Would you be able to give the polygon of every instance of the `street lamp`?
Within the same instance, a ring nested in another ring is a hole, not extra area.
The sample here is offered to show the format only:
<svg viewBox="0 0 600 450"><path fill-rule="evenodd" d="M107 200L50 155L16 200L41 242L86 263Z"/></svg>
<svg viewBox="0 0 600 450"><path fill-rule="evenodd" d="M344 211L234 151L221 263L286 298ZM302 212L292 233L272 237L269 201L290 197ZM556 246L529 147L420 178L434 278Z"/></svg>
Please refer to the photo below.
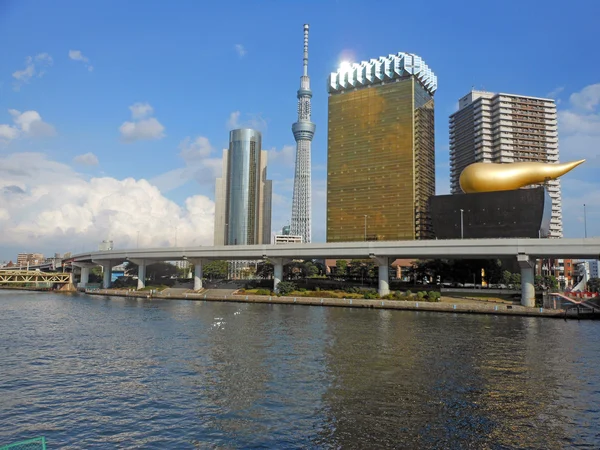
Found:
<svg viewBox="0 0 600 450"><path fill-rule="evenodd" d="M464 237L463 219L463 215L464 211L463 209L460 209L461 217L461 239L465 238Z"/></svg>
<svg viewBox="0 0 600 450"><path fill-rule="evenodd" d="M367 239L367 219L368 215L365 214L364 217L364 241L368 240Z"/></svg>
<svg viewBox="0 0 600 450"><path fill-rule="evenodd" d="M586 205L584 202L583 206L584 210L584 237L587 238L587 224L586 209Z"/></svg>

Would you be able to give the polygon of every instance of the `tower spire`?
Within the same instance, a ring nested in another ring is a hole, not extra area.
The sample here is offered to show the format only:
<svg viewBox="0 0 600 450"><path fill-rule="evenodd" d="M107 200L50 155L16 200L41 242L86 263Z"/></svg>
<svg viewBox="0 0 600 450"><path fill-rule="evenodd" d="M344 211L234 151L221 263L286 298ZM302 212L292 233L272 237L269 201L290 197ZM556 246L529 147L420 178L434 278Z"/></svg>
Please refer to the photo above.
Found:
<svg viewBox="0 0 600 450"><path fill-rule="evenodd" d="M315 125L311 120L311 102L312 92L310 88L310 79L308 75L308 40L309 24L304 24L303 74L300 83L300 88L297 93L298 103L298 121L291 126L297 144L291 224L290 234L302 236L303 242L307 243L311 242L311 144L315 130Z"/></svg>
<svg viewBox="0 0 600 450"><path fill-rule="evenodd" d="M309 25L305 23L304 28L304 45L303 66L303 76L307 77L308 75L308 41Z"/></svg>

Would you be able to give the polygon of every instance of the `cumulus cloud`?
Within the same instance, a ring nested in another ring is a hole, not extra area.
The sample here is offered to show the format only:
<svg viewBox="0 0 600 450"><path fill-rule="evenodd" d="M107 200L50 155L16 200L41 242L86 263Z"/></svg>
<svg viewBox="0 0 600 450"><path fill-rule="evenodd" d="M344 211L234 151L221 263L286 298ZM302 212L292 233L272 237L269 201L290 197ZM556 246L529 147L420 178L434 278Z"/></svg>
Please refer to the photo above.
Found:
<svg viewBox="0 0 600 450"><path fill-rule="evenodd" d="M566 237L583 237L584 231L583 204L587 205L587 224L588 236L600 236L600 179L597 175L600 164L600 157L597 152L600 147L600 84L594 84L586 87L570 96L568 105L558 111L559 123L559 145L561 161L566 161L586 158L586 163L561 178L564 233Z"/></svg>
<svg viewBox="0 0 600 450"><path fill-rule="evenodd" d="M142 119L152 115L154 111L153 107L149 103L145 102L145 103L138 102L128 107L131 111L133 119Z"/></svg>
<svg viewBox="0 0 600 450"><path fill-rule="evenodd" d="M74 161L76 163L81 165L90 166L95 166L99 164L99 161L96 155L90 152L87 153L75 156Z"/></svg>
<svg viewBox="0 0 600 450"><path fill-rule="evenodd" d="M247 53L246 49L245 48L242 44L236 44L235 46L235 50L240 58L243 58Z"/></svg>
<svg viewBox="0 0 600 450"><path fill-rule="evenodd" d="M240 111L235 111L230 114L227 122L227 126L230 130L232 129L245 128L250 128L255 129L259 131L266 131L267 127L267 121L259 114L245 114L246 120L240 120L241 115Z"/></svg>
<svg viewBox="0 0 600 450"><path fill-rule="evenodd" d="M565 161L575 159L588 158L587 167L600 167L600 158L597 153L600 146L600 83L585 87L580 91L572 94L569 99L569 106L558 111L559 127L559 141L561 160Z"/></svg>
<svg viewBox="0 0 600 450"><path fill-rule="evenodd" d="M82 62L86 68L90 72L94 70L94 67L90 64L89 59L90 58L85 57L81 51L79 50L69 50L68 57L73 60Z"/></svg>
<svg viewBox="0 0 600 450"><path fill-rule="evenodd" d="M28 56L25 61L25 69L15 71L12 75L15 80L14 85L14 89L18 91L25 84L29 83L34 76L41 77L45 74L47 68L53 65L53 58L47 53L40 53L34 56Z"/></svg>
<svg viewBox="0 0 600 450"><path fill-rule="evenodd" d="M189 136L181 142L179 147L181 151L180 155L187 164L192 163L203 159L209 156L213 150L212 146L207 137L199 136L192 140Z"/></svg>
<svg viewBox="0 0 600 450"><path fill-rule="evenodd" d="M577 108L586 111L590 112L595 110L600 103L600 83L587 86L579 92L572 94L569 99L571 104Z"/></svg>
<svg viewBox="0 0 600 450"><path fill-rule="evenodd" d="M287 167L295 167L295 146L291 145L284 145L280 151L274 148L268 150L268 166L277 165Z"/></svg>
<svg viewBox="0 0 600 450"><path fill-rule="evenodd" d="M30 248L33 241L37 250L49 253L95 249L102 239L113 239L116 248L136 247L139 232L139 246L173 246L176 239L178 245L211 245L213 237L214 204L209 198L199 195L187 198L183 207L162 196L160 190L145 180L129 178L121 180L107 177L87 180L67 165L48 159L44 153L15 153L0 157L0 218L3 222L3 231L0 235L0 248ZM1 255L7 259L11 255Z"/></svg>
<svg viewBox="0 0 600 450"><path fill-rule="evenodd" d="M125 121L119 128L121 138L124 142L129 143L141 140L154 140L163 138L165 136L164 132L165 128L155 117L149 117L154 111L151 105L147 103L135 103L129 107L132 114L132 121Z"/></svg>
<svg viewBox="0 0 600 450"><path fill-rule="evenodd" d="M167 192L183 185L192 180L197 181L200 185L212 190L214 187L215 179L221 175L222 169L222 157L216 153L208 138L201 136L195 138L187 137L180 143L179 147L180 151L179 156L183 159L185 166L180 168L174 169L155 177L151 180L152 184L157 186L163 192Z"/></svg>
<svg viewBox="0 0 600 450"><path fill-rule="evenodd" d="M0 124L0 142L7 142L22 137L40 138L49 137L56 135L56 131L53 126L43 121L40 114L36 111L31 110L23 112L13 109L7 110L12 117L14 125L4 124Z"/></svg>

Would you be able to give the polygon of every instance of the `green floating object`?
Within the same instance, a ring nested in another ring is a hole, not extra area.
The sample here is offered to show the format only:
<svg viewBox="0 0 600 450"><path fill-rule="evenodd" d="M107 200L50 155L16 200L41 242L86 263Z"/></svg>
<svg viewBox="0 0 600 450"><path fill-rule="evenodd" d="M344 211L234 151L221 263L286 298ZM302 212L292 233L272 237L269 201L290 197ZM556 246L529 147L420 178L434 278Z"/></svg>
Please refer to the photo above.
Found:
<svg viewBox="0 0 600 450"><path fill-rule="evenodd" d="M8 445L0 446L0 450L46 450L46 446L45 437L39 437L35 438L10 444Z"/></svg>

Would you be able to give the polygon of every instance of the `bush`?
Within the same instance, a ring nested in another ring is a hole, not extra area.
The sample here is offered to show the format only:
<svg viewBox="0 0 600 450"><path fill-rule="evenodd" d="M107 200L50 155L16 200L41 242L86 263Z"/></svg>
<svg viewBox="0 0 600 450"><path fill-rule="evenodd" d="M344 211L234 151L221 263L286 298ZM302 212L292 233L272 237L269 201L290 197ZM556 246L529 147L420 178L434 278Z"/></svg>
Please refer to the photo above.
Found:
<svg viewBox="0 0 600 450"><path fill-rule="evenodd" d="M266 289L259 289L256 291L256 295L269 295L271 294L270 290Z"/></svg>
<svg viewBox="0 0 600 450"><path fill-rule="evenodd" d="M366 290L368 291L364 292L364 299L375 299L379 298L379 294L374 290Z"/></svg>
<svg viewBox="0 0 600 450"><path fill-rule="evenodd" d="M408 289L405 293L405 296L410 297L412 296L412 292L409 290Z"/></svg>
<svg viewBox="0 0 600 450"><path fill-rule="evenodd" d="M441 298L441 294L440 292L430 291L428 294L428 301L431 302L439 302Z"/></svg>
<svg viewBox="0 0 600 450"><path fill-rule="evenodd" d="M425 292L421 291L417 292L417 298L418 300L422 300L425 296Z"/></svg>
<svg viewBox="0 0 600 450"><path fill-rule="evenodd" d="M283 281L278 284L277 289L277 293L280 295L286 295L290 293L296 289L296 284L292 282L287 281Z"/></svg>

